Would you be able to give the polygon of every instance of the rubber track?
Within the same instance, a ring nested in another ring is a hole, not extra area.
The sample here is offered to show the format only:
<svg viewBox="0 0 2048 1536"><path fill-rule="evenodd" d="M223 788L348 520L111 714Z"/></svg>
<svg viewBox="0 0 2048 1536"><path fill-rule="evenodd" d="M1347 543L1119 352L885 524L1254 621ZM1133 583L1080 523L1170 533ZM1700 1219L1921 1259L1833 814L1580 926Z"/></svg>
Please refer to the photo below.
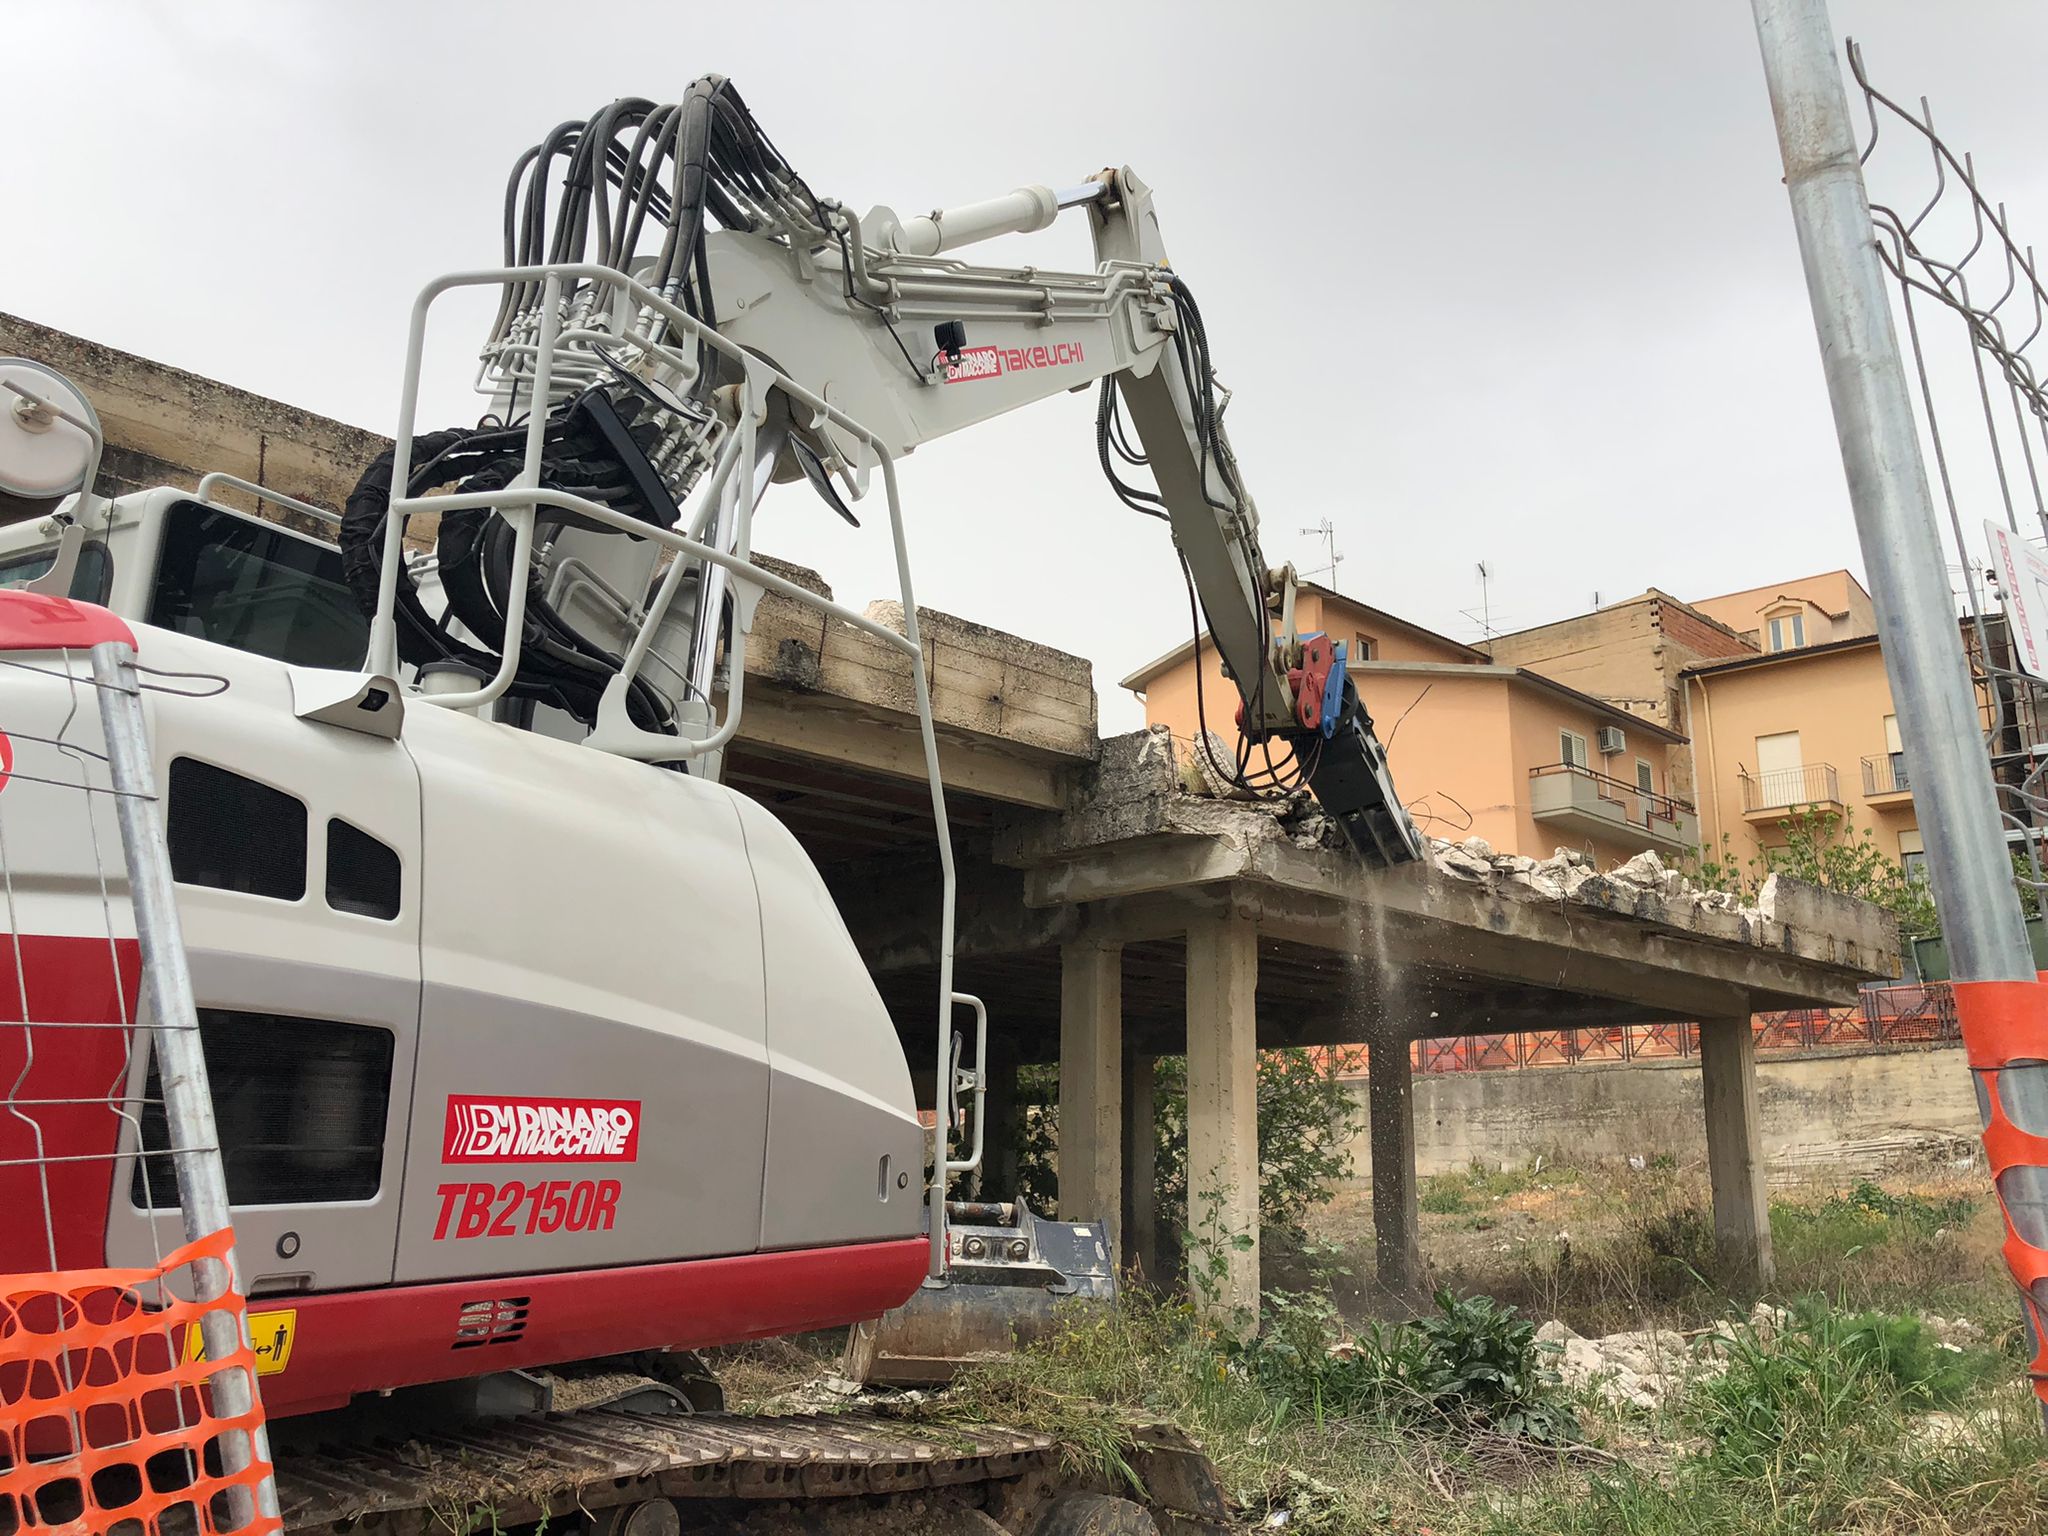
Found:
<svg viewBox="0 0 2048 1536"><path fill-rule="evenodd" d="M575 1414L505 1421L375 1446L350 1446L278 1456L275 1480L287 1531L352 1530L386 1536L450 1536L471 1524L506 1527L652 1497L785 1499L892 1493L1012 1477L1057 1463L1057 1444L1047 1436L981 1426L959 1431L910 1424L860 1412L782 1417L710 1415L653 1417L597 1409Z"/></svg>

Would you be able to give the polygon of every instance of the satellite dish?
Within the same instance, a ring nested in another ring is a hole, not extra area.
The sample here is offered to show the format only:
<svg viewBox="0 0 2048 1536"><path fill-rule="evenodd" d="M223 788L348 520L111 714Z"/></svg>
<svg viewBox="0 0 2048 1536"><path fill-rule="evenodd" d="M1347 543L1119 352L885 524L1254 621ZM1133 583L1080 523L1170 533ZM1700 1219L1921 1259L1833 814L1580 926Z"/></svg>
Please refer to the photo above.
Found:
<svg viewBox="0 0 2048 1536"><path fill-rule="evenodd" d="M0 497L33 504L54 504L82 487L95 459L100 433L98 417L85 393L54 369L22 357L0 357Z"/></svg>

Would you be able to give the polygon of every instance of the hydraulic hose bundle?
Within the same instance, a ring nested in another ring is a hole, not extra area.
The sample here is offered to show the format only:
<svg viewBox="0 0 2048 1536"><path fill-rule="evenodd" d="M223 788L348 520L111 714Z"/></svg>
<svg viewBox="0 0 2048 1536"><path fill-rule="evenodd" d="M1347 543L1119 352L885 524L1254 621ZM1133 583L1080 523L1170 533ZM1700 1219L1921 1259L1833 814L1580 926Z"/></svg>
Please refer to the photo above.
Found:
<svg viewBox="0 0 2048 1536"><path fill-rule="evenodd" d="M507 186L503 259L514 267L593 262L631 275L707 326L718 324L704 241L709 226L830 238L825 210L766 137L729 81L712 75L694 82L678 104L620 98L586 120L565 122L517 159ZM407 496L452 483L465 492L504 488L520 472L526 434L524 410L549 409L542 463L542 484L606 503L658 528L672 528L678 519L673 480L693 477L693 460L663 472L665 429L677 421L679 402L633 377L605 347L582 343L612 377L561 404L522 399L544 285L529 281L506 285L485 351L500 379L501 418L416 438ZM436 549L446 611L429 613L409 572L398 574L396 612L401 660L416 665L453 661L487 676L500 664L511 595L514 528L497 512L473 509L442 516ZM580 632L546 601L536 563L526 596L521 659L510 697L560 707L588 725L622 657ZM340 537L350 587L367 613L376 608L394 456L387 451L369 466L349 499ZM718 355L700 346L686 406L708 420L710 395L721 381ZM629 715L642 729L671 730L668 703L637 678L629 700ZM605 296L571 283L563 295L563 310L589 327L605 324ZM535 525L534 548L541 554L565 528L595 526L543 507Z"/></svg>
<svg viewBox="0 0 2048 1536"><path fill-rule="evenodd" d="M505 641L515 530L495 511L471 509L443 514L435 548L447 607L439 617L428 612L410 572L401 567L397 577L395 611L400 659L415 666L455 661L487 677L496 671ZM640 450L655 428L640 419L640 401L629 393L620 402L595 389L553 412L544 438L543 485L612 506L655 528L672 526L677 511ZM591 725L604 689L622 658L583 636L545 601L538 561L529 576L520 666L509 693L515 699L551 704ZM463 492L501 489L513 482L523 463L526 429L495 426L444 431L417 437L406 494L413 497L452 482ZM367 468L347 500L339 535L346 581L365 614L376 612L395 450L386 450ZM629 699L629 714L644 729L669 729L668 708L658 694L637 679ZM541 551L565 528L594 524L544 507L537 516L534 543ZM456 623L477 643L454 634Z"/></svg>

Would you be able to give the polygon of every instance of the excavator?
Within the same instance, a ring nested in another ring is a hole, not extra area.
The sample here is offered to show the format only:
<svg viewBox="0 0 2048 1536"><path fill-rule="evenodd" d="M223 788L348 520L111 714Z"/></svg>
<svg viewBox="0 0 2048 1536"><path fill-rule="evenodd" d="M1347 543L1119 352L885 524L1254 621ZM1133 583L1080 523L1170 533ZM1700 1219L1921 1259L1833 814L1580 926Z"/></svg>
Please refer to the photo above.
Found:
<svg viewBox="0 0 2048 1536"><path fill-rule="evenodd" d="M814 864L770 811L720 782L723 755L744 714L747 639L764 592L807 603L896 645L914 686L945 876L941 954L951 955L952 865L895 468L917 446L1061 392L1095 391L1097 451L1115 497L1166 526L1189 593L1236 694L1237 753L1216 771L1253 795L1309 789L1370 865L1421 856L1340 644L1296 630L1293 570L1265 564L1201 310L1166 254L1151 189L1127 168L911 217L818 195L780 154L728 80L709 76L672 104L627 98L555 128L517 160L506 192L503 264L431 282L414 309L395 441L335 513L225 476L106 499L91 493L100 432L84 393L26 358L0 362L0 583L113 611L155 675L209 680L148 695L155 764L280 1479L307 1478L297 1525L415 1517L427 1503L352 1463L334 1424L466 1425L472 1453L492 1425L562 1413L595 1366L627 1382L596 1405L682 1414L717 1404L684 1352L862 1323L871 1367L892 1348L874 1332L969 1287L1041 1296L1107 1290L1116 1270L1097 1223L1040 1220L1016 1201L950 1201L953 1180L979 1164L987 1010L940 974L928 1131L900 1037ZM34 1107L0 1117L0 1208L46 1218L0 1222L0 1274L140 1263L176 1244L175 1179L147 1048L109 1057L102 1030L33 1057L0 1022L0 1086ZM11 777L0 778L21 1019L44 998L104 1018L135 993L133 938L109 945L87 840L55 835L64 733L87 729L61 665L0 670ZM848 522L879 502L904 588L901 631L832 604L752 559L754 511L772 485L803 483ZM431 313L445 294L483 289L499 300L477 373L487 409L475 426L422 431L417 419ZM926 1450L992 1529L1097 1529L1072 1498L1003 1513L1015 1449ZM572 1502L589 1522L654 1536L690 1519L688 1489L582 1477ZM957 251L1082 216L1097 254L1091 272L970 264ZM842 1467L843 1436L794 1424L756 1461ZM225 486L277 502L301 528L222 505Z"/></svg>

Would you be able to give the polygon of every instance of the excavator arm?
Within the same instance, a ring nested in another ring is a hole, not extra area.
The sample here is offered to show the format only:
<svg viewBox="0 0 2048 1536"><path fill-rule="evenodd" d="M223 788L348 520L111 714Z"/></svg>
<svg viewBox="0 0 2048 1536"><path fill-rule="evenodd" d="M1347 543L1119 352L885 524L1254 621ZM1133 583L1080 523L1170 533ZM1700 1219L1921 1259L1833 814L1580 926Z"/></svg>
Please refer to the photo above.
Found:
<svg viewBox="0 0 2048 1536"><path fill-rule="evenodd" d="M1371 719L1332 647L1295 632L1292 569L1268 569L1259 550L1257 509L1245 489L1221 418L1227 397L1210 368L1208 342L1192 293L1167 260L1150 189L1126 166L1064 191L1033 186L975 205L905 220L883 207L857 220L836 203L826 207L846 238L825 248L809 276L781 242L749 232L717 232L706 241L718 290L748 294L744 308L721 320L721 331L817 389L864 423L886 425L898 453L1055 395L1097 385L1102 389L1098 432L1105 469L1128 504L1165 520L1223 666L1238 692L1240 730L1257 751L1215 767L1255 791L1306 783L1370 863L1392 865L1421 857L1419 834L1398 801ZM945 254L993 236L1038 231L1069 208L1086 209L1099 265L1089 274L971 265ZM1121 483L1112 453L1125 443L1127 416L1140 450L1126 456L1152 476L1151 488ZM865 468L857 442L818 442L819 458L849 473Z"/></svg>
<svg viewBox="0 0 2048 1536"><path fill-rule="evenodd" d="M906 218L883 206L863 215L810 189L768 141L727 81L709 76L673 108L629 100L559 129L516 167L507 202L507 267L591 260L634 277L861 424L891 457L1057 393L1098 389L1098 448L1113 487L1130 507L1164 521L1239 704L1237 760L1214 766L1246 790L1274 794L1306 783L1369 862L1392 865L1421 857L1420 837L1401 805L1341 648L1295 629L1293 569L1268 569L1258 543L1258 519L1222 423L1228 397L1211 366L1207 334L1188 284L1168 262L1149 188L1125 167L1063 191L1033 186L976 204ZM554 333L556 353L588 364L553 367L553 413L605 418L587 396L632 390L656 407L607 430L613 449L630 436L646 460L622 475L629 492L656 478L674 501L646 493L650 520L668 519L710 471L731 419L733 364L599 285L568 284L549 333L541 283L509 288L483 355L500 434L514 430L531 391L537 337ZM779 414L755 427L753 474L719 481L722 503L693 525L717 548L732 549L738 498L807 478L846 517L866 489L877 447L821 418ZM710 701L735 660L720 639L729 603L729 573L707 566L678 606L691 628L675 697L665 702L636 680L633 727L700 737L711 732ZM582 668L623 650L633 615L625 602L610 633L601 614L560 612L536 591L526 621L555 637L562 676L553 693L525 678L528 695L589 704ZM1098 261L1091 272L971 264L952 253L993 237L1044 230L1067 209L1086 209ZM546 537L547 553L630 595L647 580L611 532L564 527ZM442 530L443 564L457 575L464 627L487 635L506 604L468 574L488 569L489 531ZM560 454L586 479L609 450L571 422ZM543 177L559 163L564 187L553 199Z"/></svg>

